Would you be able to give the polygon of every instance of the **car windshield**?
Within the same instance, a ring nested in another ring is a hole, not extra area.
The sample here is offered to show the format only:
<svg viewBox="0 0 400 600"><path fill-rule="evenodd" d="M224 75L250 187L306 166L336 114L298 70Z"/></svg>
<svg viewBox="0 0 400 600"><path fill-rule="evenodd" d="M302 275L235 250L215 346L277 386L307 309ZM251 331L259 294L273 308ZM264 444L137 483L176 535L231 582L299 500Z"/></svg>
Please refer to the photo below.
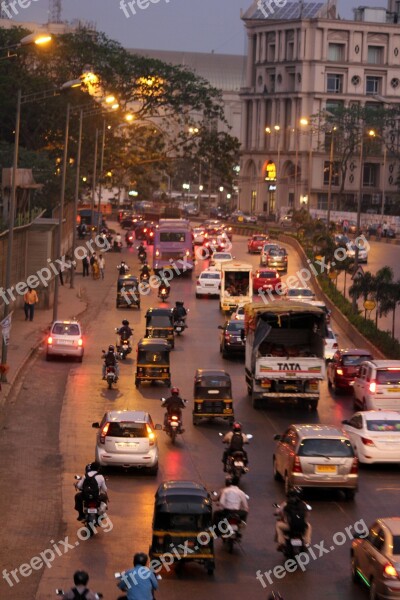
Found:
<svg viewBox="0 0 400 600"><path fill-rule="evenodd" d="M366 360L370 360L372 358L371 355L343 355L342 360L343 366L359 366L362 362Z"/></svg>
<svg viewBox="0 0 400 600"><path fill-rule="evenodd" d="M168 351L161 352L153 351L149 351L151 350L146 351L140 350L138 356L138 363L143 365L146 364L169 365L169 358Z"/></svg>
<svg viewBox="0 0 400 600"><path fill-rule="evenodd" d="M213 258L215 259L213 260L222 260L226 259L229 260L231 259L231 255L228 253L215 253Z"/></svg>
<svg viewBox="0 0 400 600"><path fill-rule="evenodd" d="M298 288L296 289L289 289L287 295L293 297L297 296L312 297L314 296L314 294L311 290L307 289L302 289Z"/></svg>
<svg viewBox="0 0 400 600"><path fill-rule="evenodd" d="M55 323L52 329L52 334L57 335L67 335L76 336L80 335L80 330L79 325L75 324Z"/></svg>
<svg viewBox="0 0 400 600"><path fill-rule="evenodd" d="M392 420L382 420L377 419L373 420L367 420L366 422L368 431L383 432L395 432L400 433L400 419Z"/></svg>
<svg viewBox="0 0 400 600"><path fill-rule="evenodd" d="M376 383L381 384L400 384L400 369L396 370L387 370L382 369L377 371L376 379Z"/></svg>
<svg viewBox="0 0 400 600"><path fill-rule="evenodd" d="M260 271L262 272L258 272L256 276L258 278L276 278L276 274L273 272L266 272Z"/></svg>
<svg viewBox="0 0 400 600"><path fill-rule="evenodd" d="M227 326L227 331L231 332L234 331L239 331L244 329L244 326L242 322L234 321L232 322L230 322Z"/></svg>
<svg viewBox="0 0 400 600"><path fill-rule="evenodd" d="M325 439L306 439L302 441L298 453L299 456L308 457L318 456L335 457L353 457L354 455L350 441L346 439L333 439L327 438Z"/></svg>
<svg viewBox="0 0 400 600"><path fill-rule="evenodd" d="M112 437L135 438L142 438L148 436L146 425L145 423L125 422L110 422L108 431L107 432L107 436Z"/></svg>
<svg viewBox="0 0 400 600"><path fill-rule="evenodd" d="M265 236L258 235L260 236L253 236L253 241L263 241L265 240Z"/></svg>
<svg viewBox="0 0 400 600"><path fill-rule="evenodd" d="M172 326L171 321L171 317L158 315L157 316L153 316L147 317L147 327L153 327L157 328L170 327Z"/></svg>

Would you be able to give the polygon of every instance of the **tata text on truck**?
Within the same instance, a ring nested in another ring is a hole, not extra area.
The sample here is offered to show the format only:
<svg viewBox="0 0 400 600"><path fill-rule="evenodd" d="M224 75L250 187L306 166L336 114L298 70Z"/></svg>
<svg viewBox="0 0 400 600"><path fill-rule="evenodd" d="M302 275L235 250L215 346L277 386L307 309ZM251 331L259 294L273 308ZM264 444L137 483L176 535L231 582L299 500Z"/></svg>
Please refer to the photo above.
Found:
<svg viewBox="0 0 400 600"><path fill-rule="evenodd" d="M221 276L220 299L220 306L221 310L227 313L232 312L240 305L251 302L253 293L252 284L252 265L250 264L233 260L221 263Z"/></svg>
<svg viewBox="0 0 400 600"><path fill-rule="evenodd" d="M325 379L324 338L326 327L324 311L320 308L300 302L280 300L266 305L262 303L254 303L245 305L245 333L246 337L245 360L246 384L254 408L259 408L265 405L271 400L286 401L295 400L300 404L308 405L314 411L318 406L320 381Z"/></svg>
<svg viewBox="0 0 400 600"><path fill-rule="evenodd" d="M193 238L191 228L188 220L184 219L160 219L158 229L156 229L154 237L153 266L155 273L168 269L172 269L175 275L182 274L191 274L194 266Z"/></svg>

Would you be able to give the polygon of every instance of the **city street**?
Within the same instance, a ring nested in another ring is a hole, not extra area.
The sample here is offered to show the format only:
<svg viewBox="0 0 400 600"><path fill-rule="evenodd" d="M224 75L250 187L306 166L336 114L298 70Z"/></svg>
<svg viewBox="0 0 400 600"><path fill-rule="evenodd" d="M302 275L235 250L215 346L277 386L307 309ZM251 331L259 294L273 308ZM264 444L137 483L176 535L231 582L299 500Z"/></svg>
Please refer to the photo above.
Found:
<svg viewBox="0 0 400 600"><path fill-rule="evenodd" d="M351 583L349 554L350 544L345 528L363 519L368 526L376 517L397 515L399 489L399 466L361 468L359 492L354 502L346 501L341 494L322 492L307 493L306 499L312 506L313 544L323 541L330 552L318 559L318 549L305 572L288 573L271 586L265 578L266 590L256 578L257 571L266 572L285 561L273 543L275 520L272 503L284 500L283 485L272 480L273 435L282 432L291 423L329 423L338 425L352 414L352 397L341 396L336 399L323 383L318 414L283 405L255 412L246 394L243 361L239 358L221 359L218 326L224 322L216 299L195 299L195 276L173 280L169 306L182 299L189 310L188 329L176 341L171 356L172 381L189 403L184 415L185 432L173 447L164 432L159 431L160 469L156 478L136 471L112 471L107 473L110 500L109 515L112 526L86 541L79 541L76 534L79 527L73 507L74 474L82 474L85 464L94 459L96 431L90 426L109 409L140 409L149 411L155 423L164 422L160 398L170 392L166 387L142 385L138 390L134 385L135 351L121 366L121 377L115 389L109 391L101 377L101 349L115 342L114 328L126 317L134 329L134 346L144 332L144 315L147 308L158 305L155 291L143 298L141 310L117 310L115 306L116 286L111 275L102 299L91 298L88 312L82 319L86 329L86 351L82 365L57 361L46 363L43 351L32 362L13 400L14 407L20 405L22 410L13 410L13 424L1 422L5 447L19 451L2 455L11 479L17 477L19 485L29 489L29 464L36 481L34 494L18 513L8 497L2 499L5 544L0 552L6 552L2 563L10 572L67 536L72 547L55 558L50 569L38 571L10 587L3 578L0 584L0 597L9 600L46 600L54 597L55 587L70 588L73 572L79 567L90 573L90 587L103 593L105 600L118 597L114 573L131 567L133 552L147 551L150 544L154 494L160 482L171 479L189 479L201 482L210 490L220 489L224 481L221 460L223 449L218 433L227 431L226 422L205 422L196 427L192 426L193 378L197 367L226 369L232 378L236 418L242 422L244 431L255 436L248 449L251 470L243 479L243 488L250 497L250 512L241 547L230 555L219 540L215 543L216 569L214 577L209 577L202 566L189 563L181 573L163 573L157 598L172 600L188 597L192 600L226 598L237 600L244 598L265 599L270 589L279 589L287 600L298 598L300 585L302 600L313 600L322 594L328 600L367 599L368 591ZM376 270L385 263L394 268L396 277L400 277L400 247L372 242L368 270ZM233 255L258 266L259 256L249 256L246 251L247 240L234 235ZM139 270L135 248L122 254L134 274ZM297 255L289 248L289 274L294 274L301 266ZM113 273L122 255L109 253L106 258L109 272ZM341 347L351 347L351 340L333 324ZM48 384L45 398L40 383L45 380ZM336 532L343 532L335 545L332 539ZM204 268L204 264L197 264L196 274ZM23 532L16 541L13 531ZM22 466L25 479L21 480L19 473Z"/></svg>

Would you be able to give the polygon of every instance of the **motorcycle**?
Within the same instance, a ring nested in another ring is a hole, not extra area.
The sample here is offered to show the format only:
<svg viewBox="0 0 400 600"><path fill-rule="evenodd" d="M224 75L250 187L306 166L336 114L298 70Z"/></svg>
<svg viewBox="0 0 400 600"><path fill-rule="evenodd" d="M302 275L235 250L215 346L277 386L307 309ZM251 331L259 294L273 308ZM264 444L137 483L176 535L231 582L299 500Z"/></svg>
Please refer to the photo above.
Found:
<svg viewBox="0 0 400 600"><path fill-rule="evenodd" d="M149 283L149 277L150 279L149 273L141 273L139 278L141 283Z"/></svg>
<svg viewBox="0 0 400 600"><path fill-rule="evenodd" d="M132 348L130 343L129 338L125 338L121 337L120 336L119 343L116 344L116 348L118 356L123 360L125 360L128 354L132 353ZM118 334L119 330L117 327L114 331Z"/></svg>
<svg viewBox="0 0 400 600"><path fill-rule="evenodd" d="M180 409L167 414L167 423L164 428L164 429L167 434L171 438L171 442L174 444L176 439L176 435L184 433L184 429L182 427L182 416ZM161 403L165 402L165 398L161 398Z"/></svg>
<svg viewBox="0 0 400 600"><path fill-rule="evenodd" d="M147 260L147 254L145 250L138 252L138 258L142 265L146 264ZM138 246L137 249L138 250L139 250Z"/></svg>
<svg viewBox="0 0 400 600"><path fill-rule="evenodd" d="M297 530L293 527L290 527L288 531L285 534L285 544L282 549L277 550L283 553L284 557L288 559L293 558L301 553L306 552L307 548L304 542L304 525L302 525L301 530ZM276 509L274 515L278 517L278 520L282 520L282 516L280 512L280 505L276 503L273 503L273 507ZM306 507L308 511L312 511L312 507L306 503Z"/></svg>
<svg viewBox="0 0 400 600"><path fill-rule="evenodd" d="M112 389L112 385L117 383L118 379L115 366L106 366L106 375L105 375L108 386L108 389Z"/></svg>
<svg viewBox="0 0 400 600"><path fill-rule="evenodd" d="M243 451L237 450L228 456L226 462L226 472L228 476L237 478L240 482L241 476L249 472L248 466L246 465L245 454ZM252 434L246 434L249 441L253 438ZM220 437L224 437L224 434L220 433L219 434Z"/></svg>
<svg viewBox="0 0 400 600"><path fill-rule="evenodd" d="M170 292L170 288L168 287L159 287L158 296L161 300L161 301L165 301L168 299Z"/></svg>
<svg viewBox="0 0 400 600"><path fill-rule="evenodd" d="M231 510L233 511L225 511L225 518L230 526L230 530L220 536L223 541L223 543L227 548L230 554L233 552L234 546L236 544L240 544L242 540L243 531L247 525L245 521L243 521L240 515L237 511ZM219 496L218 492L214 491L212 493L212 501L217 500ZM246 498L249 499L249 497L246 493Z"/></svg>
<svg viewBox="0 0 400 600"><path fill-rule="evenodd" d="M174 332L179 336L182 334L187 327L186 322L186 316L184 317L178 317L174 322ZM186 312L188 313L188 309Z"/></svg>
<svg viewBox="0 0 400 600"><path fill-rule="evenodd" d="M127 235L125 239L126 239L126 243L128 248L131 248L133 245L133 239L134 239L132 235Z"/></svg>
<svg viewBox="0 0 400 600"><path fill-rule="evenodd" d="M95 529L98 525L98 518L105 514L107 507L106 503L98 498L84 498L83 503L83 512L85 516L85 525L89 533L89 537L92 537L95 533ZM83 478L79 475L75 475L75 480L79 481ZM75 485L76 488L76 482Z"/></svg>

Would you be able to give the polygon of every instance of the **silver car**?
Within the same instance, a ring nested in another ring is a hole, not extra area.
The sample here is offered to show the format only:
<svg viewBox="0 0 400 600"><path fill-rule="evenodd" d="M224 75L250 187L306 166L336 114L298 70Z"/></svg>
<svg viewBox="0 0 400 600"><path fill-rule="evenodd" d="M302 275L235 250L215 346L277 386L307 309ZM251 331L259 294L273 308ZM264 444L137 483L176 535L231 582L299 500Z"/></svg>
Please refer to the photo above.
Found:
<svg viewBox="0 0 400 600"><path fill-rule="evenodd" d="M400 517L390 517L376 520L369 530L367 537L361 537L352 541L351 556L351 570L354 583L363 582L369 587L369 600L383 599L388 600L400 599Z"/></svg>
<svg viewBox="0 0 400 600"><path fill-rule="evenodd" d="M350 440L343 431L333 426L325 425L304 424L300 425L292 424L283 435L276 435L274 438L277 444L273 457L273 469L275 480L284 479L286 492L293 486L342 489L347 499L353 499L358 487L358 460L355 456Z"/></svg>
<svg viewBox="0 0 400 600"><path fill-rule="evenodd" d="M53 356L74 357L80 362L82 362L84 351L84 345L82 335L82 329L80 323L77 321L74 320L70 321L55 321L49 329L46 346L46 360L50 361Z"/></svg>
<svg viewBox="0 0 400 600"><path fill-rule="evenodd" d="M106 413L100 423L96 422L92 424L92 427L99 429L96 446L95 456L98 463L103 466L114 466L144 468L148 469L150 473L155 475L158 470L159 451L155 430L162 430L162 425L154 425L149 413L142 411L122 410L124 411L110 411Z"/></svg>

